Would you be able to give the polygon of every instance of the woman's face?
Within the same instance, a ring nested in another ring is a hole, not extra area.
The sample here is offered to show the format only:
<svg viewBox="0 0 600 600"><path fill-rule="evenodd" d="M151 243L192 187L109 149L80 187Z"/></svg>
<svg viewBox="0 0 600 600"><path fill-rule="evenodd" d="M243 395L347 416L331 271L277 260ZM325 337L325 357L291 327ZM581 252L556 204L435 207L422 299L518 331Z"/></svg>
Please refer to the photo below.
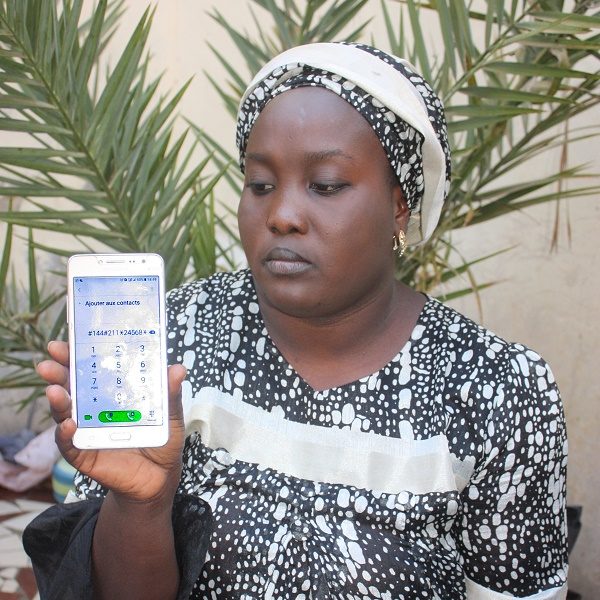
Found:
<svg viewBox="0 0 600 600"><path fill-rule="evenodd" d="M247 147L245 181L238 214L241 239L261 301L286 314L299 317L330 318L353 312L368 303L393 284L394 258L392 247L392 236L407 225L408 211L398 184L392 180L390 167L379 140L365 119L345 101L326 89L304 87L285 92L269 102L258 118L250 134Z"/></svg>

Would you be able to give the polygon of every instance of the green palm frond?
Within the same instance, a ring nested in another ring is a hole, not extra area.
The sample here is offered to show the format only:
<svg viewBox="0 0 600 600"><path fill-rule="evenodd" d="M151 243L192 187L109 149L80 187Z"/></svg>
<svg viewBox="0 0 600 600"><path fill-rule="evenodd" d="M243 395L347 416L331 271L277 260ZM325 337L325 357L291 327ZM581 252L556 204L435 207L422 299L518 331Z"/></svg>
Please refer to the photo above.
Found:
<svg viewBox="0 0 600 600"><path fill-rule="evenodd" d="M243 75L239 74L228 59L213 46L209 46L229 76L229 80L223 86L219 84L207 73L209 79L221 97L230 114L235 118L239 101L250 79L268 60L287 49L312 42L325 42L339 40L356 41L365 30L371 19L360 20L360 12L366 5L368 0L307 0L303 2L296 0L249 0L249 5L257 32L255 36L236 30L218 10L214 9L210 15L226 32L245 61L247 73ZM261 12L260 19L252 7L258 7ZM269 25L265 25L265 15L269 21ZM358 17L358 25L353 21Z"/></svg>
<svg viewBox="0 0 600 600"><path fill-rule="evenodd" d="M100 1L92 19L85 27L86 37L79 37L82 0L62 3L62 12L58 12L57 4L40 0L18 0L0 5L0 93L0 130L29 133L27 146L0 148L0 183L3 195L24 198L33 210L5 211L0 214L2 221L16 225L34 222L36 228L79 236L115 251L154 251L163 254L170 274L174 265L187 264L191 261L190 231L195 218L204 214L200 208L218 177L206 182L202 180L205 162L185 170L180 165L185 134L176 137L173 132L174 112L187 85L168 99L157 98L158 81L147 82L147 60L145 48L152 16L148 10L142 17L123 52L95 98L91 85L97 74L99 55L115 19L107 17L108 0ZM178 278L171 277L169 285L176 284ZM182 252L177 255L172 250L176 247Z"/></svg>
<svg viewBox="0 0 600 600"><path fill-rule="evenodd" d="M37 265L53 261L61 271L64 256L77 251L150 251L160 253L165 260L169 288L189 278L214 272L220 263L231 264L224 247L202 243L199 238L215 239L220 223L213 213L211 193L222 172L208 174L209 156L198 162L202 147L174 129L177 108L187 84L167 98L159 95L159 80L149 80L147 46L153 11L145 11L113 66L106 65L101 54L117 28L126 3L122 1L99 0L89 20L83 18L83 0L1 0L0 5L0 223L6 233L0 265L0 388L39 384L32 370L34 360L44 353L47 340L64 334L64 312L58 301L64 297L63 280L54 278L54 289L47 285L44 270ZM19 237L27 246L28 276L24 279L13 274ZM60 237L64 244L40 243L40 232Z"/></svg>
<svg viewBox="0 0 600 600"><path fill-rule="evenodd" d="M448 200L444 206L438 230L425 246L413 251L401 274L404 280L428 292L445 279L453 259L451 253L448 265L442 260L454 230L492 220L536 204L589 197L600 192L584 165L564 166L549 176L535 168L535 161L551 150L597 135L598 130L590 127L581 135L569 134L565 125L600 102L599 85L600 16L588 2L578 2L573 12L562 12L557 2L488 1L486 13L472 11L467 1L416 2L412 0L380 0L391 52L408 57L421 72L427 73L446 105L450 141L453 155L453 177ZM528 181L514 185L513 170L532 164ZM438 33L444 43L439 53L431 55L431 42ZM482 26L485 32L482 42L472 33ZM421 22L428 12L427 29ZM432 29L432 16L438 30ZM466 289L481 288L475 284Z"/></svg>

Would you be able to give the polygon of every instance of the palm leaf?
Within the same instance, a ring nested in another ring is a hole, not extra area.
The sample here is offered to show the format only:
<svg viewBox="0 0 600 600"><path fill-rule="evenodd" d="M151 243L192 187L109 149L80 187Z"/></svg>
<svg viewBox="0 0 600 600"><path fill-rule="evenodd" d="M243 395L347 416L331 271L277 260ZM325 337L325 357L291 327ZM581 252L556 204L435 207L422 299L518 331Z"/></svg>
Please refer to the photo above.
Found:
<svg viewBox="0 0 600 600"><path fill-rule="evenodd" d="M474 12L467 1L456 2L397 0L401 8L399 24L409 18L412 32L393 25L388 11L384 13L390 47L410 48L412 39L417 41L416 60L420 60L422 40L437 33L422 30L420 14L427 11L437 16L438 28L445 45L439 54L428 53L431 76L447 107L450 138L453 149L453 178L448 201L444 207L440 226L430 241L409 256L406 266L400 274L404 281L424 290L436 288L453 270L453 253L446 254L452 229L475 225L537 204L579 198L583 201L599 191L597 186L572 185L567 192L562 182L575 182L586 174L583 165L566 166L552 175L509 186L505 183L512 171L560 144L574 143L581 138L596 135L596 130L566 139L555 137L556 128L598 104L599 71L597 58L600 18L589 6L579 5L577 12L540 11L538 3L488 1L486 13ZM478 43L472 33L480 23L485 25L484 44ZM474 279L468 287L458 291L458 295L478 288Z"/></svg>
<svg viewBox="0 0 600 600"><path fill-rule="evenodd" d="M199 254L189 232L193 227L215 236L221 221L200 208L221 175L206 176L207 159L198 161L196 155L203 147L186 148L185 133L174 136L176 111L187 84L168 98L158 98L159 80L148 81L147 41L154 13L145 11L111 69L99 68L101 53L118 27L124 1L99 0L89 19L83 20L83 0L5 0L0 3L0 131L19 132L19 148L0 142L0 181L2 195L20 200L0 209L0 217L7 234L0 263L0 365L12 368L2 380L1 387L32 387L41 383L33 371L34 362L42 356L49 336L65 335L64 309L56 303L64 296L63 274L50 288L45 282L52 275L39 268L40 257L60 263L70 251L153 251L163 255L169 268L168 281L172 287L197 273L207 274L221 258L221 246L215 252L216 259ZM28 278L23 291L14 275L12 241L20 231L26 231ZM70 250L37 241L37 231L65 234L70 240ZM28 310L22 311L24 293ZM14 362L15 355L25 357Z"/></svg>

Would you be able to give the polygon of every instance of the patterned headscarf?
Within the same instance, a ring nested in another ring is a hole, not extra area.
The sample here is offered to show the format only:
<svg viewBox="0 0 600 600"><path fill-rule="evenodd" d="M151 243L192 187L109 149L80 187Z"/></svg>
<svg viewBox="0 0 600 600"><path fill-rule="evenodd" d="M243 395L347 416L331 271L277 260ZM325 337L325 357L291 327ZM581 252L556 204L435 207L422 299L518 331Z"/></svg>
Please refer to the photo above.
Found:
<svg viewBox="0 0 600 600"><path fill-rule="evenodd" d="M350 43L316 43L297 47L284 52L269 62L255 77L244 94L239 107L237 125L237 141L241 170L245 169L245 155L249 134L259 115L269 101L287 90L305 86L318 86L331 90L353 106L369 123L378 137L399 182L410 211L407 238L408 244L421 244L430 237L438 221L442 205L447 195L450 178L450 154L443 105L428 83L420 76L408 62L367 45Z"/></svg>

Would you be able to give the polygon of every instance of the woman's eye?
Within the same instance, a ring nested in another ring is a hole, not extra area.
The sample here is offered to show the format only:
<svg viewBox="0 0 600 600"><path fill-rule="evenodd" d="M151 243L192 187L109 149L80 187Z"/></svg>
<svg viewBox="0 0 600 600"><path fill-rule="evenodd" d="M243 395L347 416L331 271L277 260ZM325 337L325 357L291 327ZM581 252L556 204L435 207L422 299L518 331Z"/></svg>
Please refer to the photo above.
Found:
<svg viewBox="0 0 600 600"><path fill-rule="evenodd" d="M341 183L311 183L309 187L312 190L322 195L330 195L334 194L347 186L347 184Z"/></svg>
<svg viewBox="0 0 600 600"><path fill-rule="evenodd" d="M250 189L255 195L262 195L267 193L274 189L274 185L266 183L258 182L251 182L247 184L246 183L246 187Z"/></svg>

